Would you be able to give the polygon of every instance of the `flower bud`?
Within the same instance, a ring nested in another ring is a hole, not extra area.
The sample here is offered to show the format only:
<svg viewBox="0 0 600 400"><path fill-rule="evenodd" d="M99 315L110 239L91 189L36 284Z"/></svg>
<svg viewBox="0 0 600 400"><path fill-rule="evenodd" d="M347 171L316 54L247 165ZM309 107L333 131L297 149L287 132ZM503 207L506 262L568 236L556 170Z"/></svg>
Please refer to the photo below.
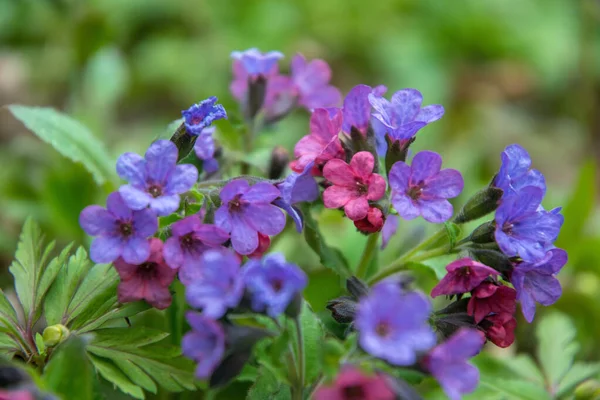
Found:
<svg viewBox="0 0 600 400"><path fill-rule="evenodd" d="M228 324L222 324L225 331L227 349L233 353L243 352L251 350L254 345L260 340L269 336L273 336L273 333L264 329L247 326Z"/></svg>
<svg viewBox="0 0 600 400"><path fill-rule="evenodd" d="M176 146L178 150L178 157L177 161L179 161L186 157L192 150L196 141L197 137L196 135L189 134L186 129L185 124L186 123L182 123L177 129L170 139Z"/></svg>
<svg viewBox="0 0 600 400"><path fill-rule="evenodd" d="M454 220L455 223L459 224L480 218L494 211L499 205L499 201L503 195L503 191L502 189L490 186L483 189L470 198L457 215Z"/></svg>
<svg viewBox="0 0 600 400"><path fill-rule="evenodd" d="M281 146L277 146L272 149L269 165L268 177L273 180L281 178L281 177L287 166L290 160L290 156L287 150Z"/></svg>
<svg viewBox="0 0 600 400"><path fill-rule="evenodd" d="M387 145L387 150L385 158L385 163L388 174L392 167L396 162L400 161L404 162L407 157L409 146L415 141L414 137L409 139L403 140L396 140L392 139L390 135L386 133L385 138Z"/></svg>
<svg viewBox="0 0 600 400"><path fill-rule="evenodd" d="M354 276L349 277L346 282L346 287L348 291L352 296L355 300L359 300L362 296L366 296L369 291L368 285L358 278Z"/></svg>
<svg viewBox="0 0 600 400"><path fill-rule="evenodd" d="M356 313L357 303L355 300L347 296L342 296L327 303L326 308L332 312L332 316L336 322L341 323L349 323L353 322Z"/></svg>
<svg viewBox="0 0 600 400"><path fill-rule="evenodd" d="M385 217L380 209L376 207L370 206L366 217L360 220L354 221L355 226L361 233L366 234L370 234L378 232L382 229L385 221Z"/></svg>
<svg viewBox="0 0 600 400"><path fill-rule="evenodd" d="M253 119L257 114L262 107L265 99L266 94L267 80L263 75L258 75L255 79L249 78L248 87L248 100L247 104L246 115L249 119Z"/></svg>
<svg viewBox="0 0 600 400"><path fill-rule="evenodd" d="M491 243L495 242L495 225L494 221L489 221L484 223L475 229L470 235L467 240L478 244L482 244Z"/></svg>
<svg viewBox="0 0 600 400"><path fill-rule="evenodd" d="M470 251L473 257L474 257L480 262L496 270L502 274L509 277L513 269L513 265L510 261L508 257L499 251L490 249L483 249L471 248Z"/></svg>
<svg viewBox="0 0 600 400"><path fill-rule="evenodd" d="M249 359L252 353L251 351L242 352L231 354L223 359L221 362L216 368L212 374L209 381L209 387L212 388L224 386L241 373L244 366Z"/></svg>
<svg viewBox="0 0 600 400"><path fill-rule="evenodd" d="M50 347L54 346L62 342L68 338L70 332L64 325L60 324L56 324L48 327L44 329L42 337L43 337L43 341L45 346Z"/></svg>

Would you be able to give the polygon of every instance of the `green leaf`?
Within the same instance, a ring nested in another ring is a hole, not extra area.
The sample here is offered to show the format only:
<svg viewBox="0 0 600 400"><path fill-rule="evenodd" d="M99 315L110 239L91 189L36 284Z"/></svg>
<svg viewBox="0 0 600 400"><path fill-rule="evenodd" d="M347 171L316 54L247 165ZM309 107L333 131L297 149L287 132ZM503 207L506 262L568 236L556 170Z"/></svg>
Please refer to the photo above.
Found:
<svg viewBox="0 0 600 400"><path fill-rule="evenodd" d="M0 328L5 327L5 328L18 327L18 318L16 312L14 308L2 290L0 288Z"/></svg>
<svg viewBox="0 0 600 400"><path fill-rule="evenodd" d="M571 394L579 384L595 376L600 373L600 363L596 362L596 363L574 363L562 380L558 388L556 395L560 397L566 396Z"/></svg>
<svg viewBox="0 0 600 400"><path fill-rule="evenodd" d="M480 386L482 390L486 390L495 394L501 395L501 398L515 400L550 400L551 396L544 390L544 388L533 383L516 379L507 379L485 376L480 376ZM481 398L476 394L471 398L476 399Z"/></svg>
<svg viewBox="0 0 600 400"><path fill-rule="evenodd" d="M43 337L38 331L35 336L35 342L37 350L40 355L44 355L46 350L46 347L44 343Z"/></svg>
<svg viewBox="0 0 600 400"><path fill-rule="evenodd" d="M55 148L59 153L75 162L81 162L93 176L96 182L100 185L106 182L115 180L114 163L102 142L97 139L85 126L68 116L50 108L30 107L19 105L9 105L9 109L15 117L21 121L24 125L41 139Z"/></svg>
<svg viewBox="0 0 600 400"><path fill-rule="evenodd" d="M544 377L542 373L539 369L535 362L530 355L526 354L520 354L514 357L511 357L510 361L505 364L518 375L530 381L540 385L544 385Z"/></svg>
<svg viewBox="0 0 600 400"><path fill-rule="evenodd" d="M331 269L344 279L347 279L351 274L348 262L340 250L328 246L325 241L323 236L319 230L316 222L311 215L311 210L309 204L304 204L302 207L302 211L304 218L304 233L305 239L308 244L318 255L323 266Z"/></svg>
<svg viewBox="0 0 600 400"><path fill-rule="evenodd" d="M304 353L305 379L305 385L308 386L319 376L322 370L322 346L324 334L322 323L307 303L303 301L302 311L299 316L299 320L301 329ZM292 334L293 340L297 340L296 334Z"/></svg>
<svg viewBox="0 0 600 400"><path fill-rule="evenodd" d="M545 316L539 321L536 331L536 335L538 339L538 348L537 357L540 363L549 385L553 388L557 387L565 375L572 366L575 355L579 349L579 345L574 340L576 336L576 330L570 319L566 316L562 314L554 312Z"/></svg>
<svg viewBox="0 0 600 400"><path fill-rule="evenodd" d="M259 375L254 384L248 392L246 399L251 400L263 400L267 399L272 400L287 400L291 399L291 395L289 386L284 385L268 370L263 367L259 371Z"/></svg>
<svg viewBox="0 0 600 400"><path fill-rule="evenodd" d="M85 351L86 344L84 338L73 335L58 347L53 354L50 361L45 368L43 377L49 389L63 398L70 399L93 400L93 383L94 379L92 367Z"/></svg>
<svg viewBox="0 0 600 400"><path fill-rule="evenodd" d="M454 247L459 236L461 232L461 230L460 226L454 223L450 222L445 222L444 224L448 238L450 246L450 249L454 248Z"/></svg>
<svg viewBox="0 0 600 400"><path fill-rule="evenodd" d="M121 304L120 303L109 311L105 312L100 315L91 317L84 325L77 329L78 333L83 333L92 331L101 327L102 325L111 320L128 318L150 309L150 305L143 301Z"/></svg>
<svg viewBox="0 0 600 400"><path fill-rule="evenodd" d="M120 369L112 362L108 360L89 354L88 355L94 367L102 377L124 393L132 396L137 399L143 399L145 398L143 390L122 373Z"/></svg>
<svg viewBox="0 0 600 400"><path fill-rule="evenodd" d="M120 53L116 48L103 48L94 54L87 65L84 73L83 86L84 96L87 108L92 109L97 113L112 107L116 102L125 93L128 76L127 64Z"/></svg>
<svg viewBox="0 0 600 400"><path fill-rule="evenodd" d="M97 330L87 349L93 355L92 362L98 357L112 361L121 373L128 378L131 383L154 392L156 388L155 381L168 391L175 392L186 390L195 390L193 371L195 366L192 361L182 357L180 347L159 343L169 334L162 332L142 327L134 328L110 328ZM125 385L122 380L117 381L111 380L111 373L106 371L106 365L102 365L105 369L103 376L120 388ZM116 375L111 370L113 379L120 379L121 375Z"/></svg>

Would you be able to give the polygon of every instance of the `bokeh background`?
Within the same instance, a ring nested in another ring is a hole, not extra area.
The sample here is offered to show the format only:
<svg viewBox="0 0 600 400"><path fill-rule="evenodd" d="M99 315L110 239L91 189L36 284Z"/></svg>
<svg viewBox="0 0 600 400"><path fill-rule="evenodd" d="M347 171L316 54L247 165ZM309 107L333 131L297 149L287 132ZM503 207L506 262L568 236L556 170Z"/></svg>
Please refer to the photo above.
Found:
<svg viewBox="0 0 600 400"><path fill-rule="evenodd" d="M555 306L575 322L582 347L578 359L597 360L600 353L600 219L597 196L600 143L600 2L593 0L325 0L196 1L190 0L0 0L0 106L15 103L56 107L84 123L106 144L115 160L122 151L142 152L153 139L170 137L166 126L191 104L215 94L232 114L238 108L227 90L231 77L230 51L254 47L286 53L280 69L286 70L293 53L300 51L309 58L323 58L333 67L333 83L345 93L356 84L385 85L392 91L411 86L423 92L426 104L441 103L447 109L444 118L422 130L413 148L435 150L443 155L445 166L462 170L467 185L457 204L489 182L500 163L500 153L506 145L517 142L529 149L536 167L545 174L549 189L544 205L548 208L562 206L566 221L557 245L569 251L570 261L560 275L565 294ZM84 168L65 159L26 130L6 109L0 109L0 268L3 286L10 281L5 269L10 263L23 220L32 214L48 235L62 243L87 241L77 222L80 210L89 204L103 202L106 188L98 188ZM314 308L325 317L324 303L338 287L337 278L319 266L318 259L294 231L288 232L274 245L310 272L311 282L307 295ZM308 128L308 114L300 110L264 134L253 157L261 161L277 143L290 150ZM320 218L330 244L343 250L353 265L358 261L365 238L335 212L325 212ZM406 222L379 260L384 264L424 234L427 226ZM501 357L533 350L533 328L520 318L516 346L496 353ZM435 282L422 273L421 282L426 290Z"/></svg>

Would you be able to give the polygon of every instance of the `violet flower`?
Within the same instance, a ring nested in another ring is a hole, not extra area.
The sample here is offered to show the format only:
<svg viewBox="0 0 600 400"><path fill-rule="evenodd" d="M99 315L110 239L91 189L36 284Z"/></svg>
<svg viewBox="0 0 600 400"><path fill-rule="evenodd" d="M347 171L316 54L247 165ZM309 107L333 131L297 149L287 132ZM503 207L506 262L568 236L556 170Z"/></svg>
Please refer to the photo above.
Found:
<svg viewBox="0 0 600 400"><path fill-rule="evenodd" d="M197 157L203 161L202 169L209 174L218 170L219 166L218 161L214 158L215 148L214 137L215 127L209 127L204 129L199 135L194 145L194 150Z"/></svg>
<svg viewBox="0 0 600 400"><path fill-rule="evenodd" d="M106 209L96 205L87 206L81 213L79 219L80 226L88 235L95 236L90 248L90 258L96 263L109 263L121 257L129 264L140 264L147 260L150 255L150 245L147 239L158 230L158 222L155 212L150 209L145 209L134 211L127 207L121 196L118 192L113 192L108 196Z"/></svg>
<svg viewBox="0 0 600 400"><path fill-rule="evenodd" d="M545 256L540 260L534 263L524 262L517 264L513 270L511 277L511 282L517 292L517 298L521 304L521 308L524 316L528 322L532 322L535 314L536 302L546 306L553 304L559 299L562 293L562 289L559 281L555 276L567 262L568 257L566 251L556 248L547 252Z"/></svg>
<svg viewBox="0 0 600 400"><path fill-rule="evenodd" d="M324 61L320 59L315 59L307 62L303 55L297 54L292 58L291 65L291 71L292 81L298 93L298 103L306 108L310 110L318 108L331 107L338 105L341 100L341 93L337 88L329 84L331 77L331 70L328 64Z"/></svg>
<svg viewBox="0 0 600 400"><path fill-rule="evenodd" d="M197 278L187 284L185 294L187 301L192 307L202 309L202 314L215 319L221 318L226 313L227 309L236 307L239 303L243 294L244 285L240 268L240 260L231 252L227 250L213 250L211 249L202 254L193 268L198 270Z"/></svg>
<svg viewBox="0 0 600 400"><path fill-rule="evenodd" d="M169 288L177 272L167 266L163 258L163 244L161 240L153 237L150 241L150 256L146 261L140 264L132 264L125 262L121 257L114 262L114 266L120 277L120 282L118 286L118 299L120 303L126 303L140 300L144 300L152 306L158 309L165 309L171 305L171 295Z"/></svg>
<svg viewBox="0 0 600 400"><path fill-rule="evenodd" d="M392 190L391 201L398 214L404 219L411 220L421 215L426 221L434 223L441 223L447 221L453 215L453 207L447 199L458 196L462 191L464 184L462 176L457 170L451 169L441 170L442 159L439 154L429 151L421 151L415 155L410 166L402 161L396 162L389 171L389 183Z"/></svg>
<svg viewBox="0 0 600 400"><path fill-rule="evenodd" d="M322 385L317 388L314 395L314 400L392 400L396 399L396 395L389 387L384 377L380 375L367 375L354 366L344 366L333 382L329 385Z"/></svg>
<svg viewBox="0 0 600 400"><path fill-rule="evenodd" d="M448 339L431 350L422 363L427 368L440 384L447 396L452 400L460 400L462 395L474 391L478 384L479 380L479 372L477 368L468 362L468 359L479 353L485 341L482 333L474 329L462 328Z"/></svg>
<svg viewBox="0 0 600 400"><path fill-rule="evenodd" d="M239 61L247 73L252 79L260 75L267 75L277 64L278 60L284 57L283 53L276 51L272 51L265 53L260 52L257 48L253 48L243 51L234 51L230 54L232 58Z"/></svg>
<svg viewBox="0 0 600 400"><path fill-rule="evenodd" d="M504 191L504 197L512 194L527 186L534 186L540 188L545 193L546 187L544 175L539 171L531 168L531 159L528 153L524 148L517 144L513 144L506 147L501 156L502 164L500 169L494 180L493 184Z"/></svg>
<svg viewBox="0 0 600 400"><path fill-rule="evenodd" d="M198 172L195 166L189 164L177 165L178 150L173 142L166 140L158 140L150 145L144 158L135 153L125 153L119 157L116 168L118 175L130 184L120 186L119 192L127 206L133 210L140 210L149 206L160 216L166 216L176 211L180 204L180 194L190 190L198 178Z"/></svg>
<svg viewBox="0 0 600 400"><path fill-rule="evenodd" d="M434 298L441 295L450 295L466 293L471 291L481 284L485 280L491 276L498 276L499 272L492 268L468 258L463 258L452 262L446 266L447 273L432 290L431 295Z"/></svg>
<svg viewBox="0 0 600 400"><path fill-rule="evenodd" d="M310 174L315 162L310 162L304 169L303 173L292 172L283 181L275 186L280 190L281 194L280 198L276 199L273 204L286 211L294 221L298 232L301 232L303 227L303 220L300 211L294 205L298 203L315 201L319 195L319 188L315 178Z"/></svg>
<svg viewBox="0 0 600 400"><path fill-rule="evenodd" d="M232 245L235 251L243 255L251 254L258 248L259 242L258 233L271 236L279 234L285 227L286 218L282 211L271 203L281 195L280 190L268 182L259 182L250 187L247 181L242 179L235 179L224 186L219 194L222 204L215 213L215 225L230 233Z"/></svg>
<svg viewBox="0 0 600 400"><path fill-rule="evenodd" d="M243 271L246 287L251 296L252 307L255 312L265 312L272 317L276 317L283 313L296 295L302 292L308 282L307 276L297 265L286 262L285 257L279 253L272 253L259 260L249 260L245 265Z"/></svg>
<svg viewBox="0 0 600 400"><path fill-rule="evenodd" d="M371 119L371 105L369 101L369 96L381 96L386 92L387 88L384 86L379 86L372 88L366 85L357 85L349 91L344 100L343 107L343 123L342 128L343 132L350 134L352 127L356 129L362 134L366 136L367 131L369 127Z"/></svg>
<svg viewBox="0 0 600 400"><path fill-rule="evenodd" d="M386 219L382 229L382 241L381 250L386 248L391 238L396 232L398 228L399 222L399 218L397 215L389 214Z"/></svg>
<svg viewBox="0 0 600 400"><path fill-rule="evenodd" d="M219 119L227 119L227 115L223 106L219 104L216 104L218 97L212 96L196 104L181 112L184 119L186 130L189 134L198 136L202 134L205 128L209 127L213 122Z"/></svg>
<svg viewBox="0 0 600 400"><path fill-rule="evenodd" d="M510 257L520 256L526 262L534 262L544 257L547 250L553 247L553 243L557 238L564 219L557 211L546 211L540 208L544 192L541 188L533 186L527 186L512 195L504 197L496 212L495 218L496 226L495 235L496 241L503 253Z"/></svg>
<svg viewBox="0 0 600 400"><path fill-rule="evenodd" d="M182 339L182 351L185 356L193 360L198 364L195 373L196 377L200 379L207 379L218 365L223 357L225 350L225 334L223 329L219 323L197 312L187 312L186 318L192 330L184 335Z"/></svg>
<svg viewBox="0 0 600 400"><path fill-rule="evenodd" d="M415 363L419 352L429 350L435 343L436 339L434 334L427 322L431 311L431 304L423 294L418 292L403 292L399 284L391 280L386 280L374 286L367 296L360 299L355 320L355 327L358 332L360 345L365 351L373 356L381 358L394 365L411 365Z"/></svg>

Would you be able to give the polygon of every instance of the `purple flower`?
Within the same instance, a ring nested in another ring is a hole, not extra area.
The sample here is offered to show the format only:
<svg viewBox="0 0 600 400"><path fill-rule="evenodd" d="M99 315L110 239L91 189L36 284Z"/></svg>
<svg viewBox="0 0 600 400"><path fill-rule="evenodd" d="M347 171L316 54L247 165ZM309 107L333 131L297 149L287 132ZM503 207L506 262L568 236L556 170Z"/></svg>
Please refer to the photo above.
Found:
<svg viewBox="0 0 600 400"><path fill-rule="evenodd" d="M461 400L461 395L474 391L478 384L479 380L479 370L475 367L466 361L480 352L486 338L476 329L462 328L447 340L431 350L424 360L424 365L438 381L447 395L452 400Z"/></svg>
<svg viewBox="0 0 600 400"><path fill-rule="evenodd" d="M127 207L118 191L108 195L106 209L96 205L88 206L81 212L79 220L80 226L88 235L97 236L93 241L90 248L90 258L96 263L110 263L121 257L129 264L140 264L147 260L150 255L150 244L147 238L154 234L158 228L158 222L155 212L149 209L134 211Z"/></svg>
<svg viewBox="0 0 600 400"><path fill-rule="evenodd" d="M495 276L499 275L498 271L483 264L475 261L469 258L462 258L452 262L446 266L447 273L432 290L431 296L436 297L442 295L450 295L466 293L471 291L481 284L485 280L490 276Z"/></svg>
<svg viewBox="0 0 600 400"><path fill-rule="evenodd" d="M406 141L410 139L422 128L428 124L441 118L444 113L444 108L440 105L430 105L425 107L421 107L423 100L422 94L417 89L404 89L396 92L389 101L382 97L375 94L368 94L368 100L375 110L373 117L383 124L374 130L379 134L378 142L385 144L385 133L389 134L391 138L395 140Z"/></svg>
<svg viewBox="0 0 600 400"><path fill-rule="evenodd" d="M195 104L186 110L182 111L182 116L184 117L186 129L189 134L195 135L199 135L216 120L221 119L227 119L227 115L223 106L219 104L215 104L217 101L217 97L213 96L204 100L197 104Z"/></svg>
<svg viewBox="0 0 600 400"><path fill-rule="evenodd" d="M234 51L230 54L232 58L240 61L246 72L249 76L253 78L259 75L267 75L276 65L278 60L284 57L283 53L276 51L272 51L265 53L260 52L257 48L252 48L244 51Z"/></svg>
<svg viewBox="0 0 600 400"><path fill-rule="evenodd" d="M517 292L517 299L520 301L523 314L525 318L528 322L532 322L535 314L536 302L546 306L554 304L562 294L562 289L559 281L555 276L567 262L567 252L561 249L556 248L547 252L544 258L535 263L522 262L516 265L512 272L511 281Z"/></svg>
<svg viewBox="0 0 600 400"><path fill-rule="evenodd" d="M544 257L558 236L561 227L564 220L563 216L554 211L545 211L540 206L544 192L541 188L533 186L527 186L512 195L505 197L496 211L495 220L496 224L495 239L503 253L510 257L520 256L526 262L534 262Z"/></svg>
<svg viewBox="0 0 600 400"><path fill-rule="evenodd" d="M331 70L328 64L324 61L320 59L313 60L308 63L303 55L298 54L293 57L291 64L291 70L292 80L298 92L299 98L299 104L310 110L317 108L332 107L338 105L341 100L341 94L339 90L333 86L328 84L331 78Z"/></svg>
<svg viewBox="0 0 600 400"><path fill-rule="evenodd" d="M355 325L359 335L359 342L361 346L367 353L385 360L394 365L413 365L416 361L418 352L427 350L433 346L436 340L435 335L427 323L431 310L431 305L425 296L418 292L403 292L399 284L391 279L375 285L366 297L360 298L355 321Z"/></svg>
<svg viewBox="0 0 600 400"><path fill-rule="evenodd" d="M447 199L458 196L462 191L464 184L462 176L457 170L451 169L440 170L442 162L441 156L435 152L427 151L421 151L414 156L411 166L401 161L396 162L389 171L389 184L392 189L391 202L398 213L403 219L411 220L421 215L426 220L433 223L441 223L452 217L453 207Z"/></svg>
<svg viewBox="0 0 600 400"><path fill-rule="evenodd" d="M215 148L214 140L213 136L215 129L214 127L210 127L204 129L199 135L194 145L194 149L197 157L203 161L203 170L207 173L212 173L217 170L219 165L217 160L214 158Z"/></svg>
<svg viewBox="0 0 600 400"><path fill-rule="evenodd" d="M258 233L271 236L279 234L284 229L286 220L285 216L279 208L270 203L280 196L280 191L270 183L264 182L257 183L251 187L246 180L236 179L225 185L220 192L220 197L222 204L215 213L215 224L227 232L231 232L231 240L234 250L243 255L251 254L258 248L259 242Z"/></svg>
<svg viewBox="0 0 600 400"><path fill-rule="evenodd" d="M500 169L494 180L494 185L504 191L504 198L508 195L513 194L522 188L528 186L534 186L540 188L545 194L546 186L544 177L540 171L534 169L530 169L531 165L531 159L528 153L524 148L517 144L513 144L506 147L501 156L502 164Z"/></svg>
<svg viewBox="0 0 600 400"><path fill-rule="evenodd" d="M307 284L307 275L296 265L291 263L287 263L283 255L279 253L272 253L262 258L262 260L249 260L244 267L244 280L247 288L251 295L252 301L252 307L254 311L261 312L265 311L270 317L276 317L283 313L294 297L304 289Z"/></svg>
<svg viewBox="0 0 600 400"><path fill-rule="evenodd" d="M223 329L219 323L196 312L188 312L186 315L187 320L192 329L182 339L182 351L184 355L198 363L195 374L198 379L205 379L209 377L220 362L225 352L225 334Z"/></svg>
<svg viewBox="0 0 600 400"><path fill-rule="evenodd" d="M216 319L221 318L226 312L228 308L233 308L238 305L243 294L244 286L241 272L240 271L240 261L233 253L227 250L209 250L202 254L194 267L198 271L197 278L188 284L186 288L186 301L193 307L202 309L203 315Z"/></svg>
<svg viewBox="0 0 600 400"><path fill-rule="evenodd" d="M291 172L282 183L277 184L277 188L280 190L281 194L280 198L275 200L273 203L287 212L294 221L298 232L302 232L303 222L301 212L292 205L302 202L311 202L317 199L319 195L319 188L315 178L311 175L311 171L315 163L311 161L304 169L302 173Z"/></svg>
<svg viewBox="0 0 600 400"><path fill-rule="evenodd" d="M119 157L116 168L118 175L130 184L120 186L119 192L127 206L133 210L140 210L149 206L160 216L168 215L174 212L179 208L180 200L180 194L189 190L197 180L198 174L196 167L188 164L182 165L177 165L178 150L174 143L167 140L158 140L149 147L144 158L134 153L125 153Z"/></svg>
<svg viewBox="0 0 600 400"><path fill-rule="evenodd" d="M382 242L381 249L384 249L387 245L392 236L395 235L398 228L399 221L399 217L397 215L389 214L386 219L382 229Z"/></svg>
<svg viewBox="0 0 600 400"><path fill-rule="evenodd" d="M366 135L371 118L371 105L369 102L369 95L380 96L384 94L387 89L385 86L379 86L372 88L366 85L358 85L351 89L344 100L343 109L343 121L342 130L346 133L350 133L352 127L354 127L364 135Z"/></svg>
<svg viewBox="0 0 600 400"><path fill-rule="evenodd" d="M164 243L164 254L165 260L170 267L174 269L182 268L179 272L182 283L187 284L191 278L189 268L196 263L200 256L207 250L211 248L218 248L230 238L226 232L214 225L207 224L203 224L199 215L192 215L172 224L171 229L172 236Z"/></svg>

